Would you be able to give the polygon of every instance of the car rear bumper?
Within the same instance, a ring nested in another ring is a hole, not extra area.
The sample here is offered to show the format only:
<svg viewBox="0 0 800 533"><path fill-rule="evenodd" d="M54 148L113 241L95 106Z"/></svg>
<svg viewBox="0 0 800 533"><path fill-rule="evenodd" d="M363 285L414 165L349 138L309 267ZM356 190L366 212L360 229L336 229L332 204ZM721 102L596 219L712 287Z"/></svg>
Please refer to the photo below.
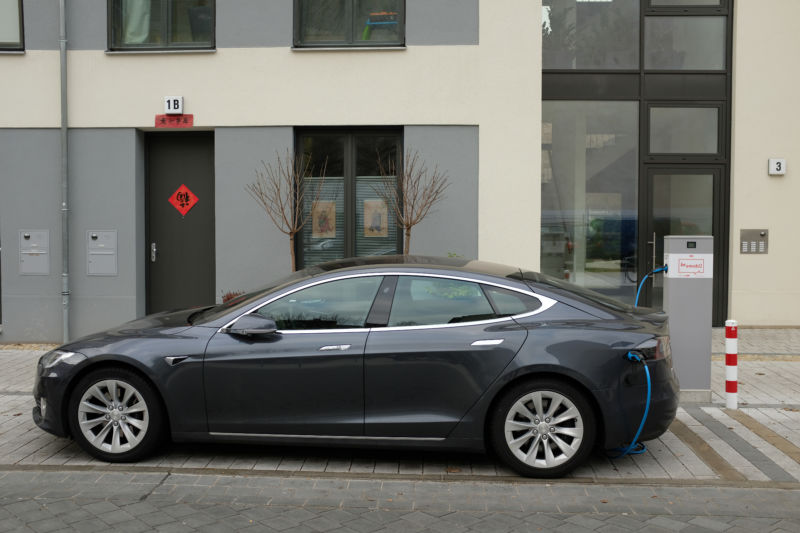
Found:
<svg viewBox="0 0 800 533"><path fill-rule="evenodd" d="M647 407L647 380L642 364L634 364L621 378L620 387L615 399L607 398L617 404L614 409L604 409L605 417L605 436L603 444L606 449L618 448L629 445L636 435ZM637 441L645 441L655 439L665 433L675 418L679 404L680 392L678 380L673 368L671 358L648 362L651 380L650 400L646 420Z"/></svg>

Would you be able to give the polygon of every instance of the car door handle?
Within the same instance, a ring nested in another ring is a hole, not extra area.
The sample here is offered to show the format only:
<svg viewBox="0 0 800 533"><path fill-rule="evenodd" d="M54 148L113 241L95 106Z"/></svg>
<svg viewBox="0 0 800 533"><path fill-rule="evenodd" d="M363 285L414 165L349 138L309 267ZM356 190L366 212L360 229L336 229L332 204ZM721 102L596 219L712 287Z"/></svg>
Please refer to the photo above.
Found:
<svg viewBox="0 0 800 533"><path fill-rule="evenodd" d="M503 343L504 339L483 339L481 340L477 340L472 343L471 346L495 346Z"/></svg>
<svg viewBox="0 0 800 533"><path fill-rule="evenodd" d="M343 344L341 345L331 345L323 346L318 350L321 351L343 351L347 350L352 346L349 344Z"/></svg>

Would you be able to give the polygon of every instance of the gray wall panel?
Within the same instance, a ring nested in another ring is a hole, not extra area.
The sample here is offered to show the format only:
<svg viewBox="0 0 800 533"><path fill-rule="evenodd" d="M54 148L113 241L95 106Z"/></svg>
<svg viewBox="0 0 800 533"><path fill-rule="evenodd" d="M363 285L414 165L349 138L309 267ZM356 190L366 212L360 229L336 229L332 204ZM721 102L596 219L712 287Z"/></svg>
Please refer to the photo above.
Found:
<svg viewBox="0 0 800 533"><path fill-rule="evenodd" d="M411 45L477 45L479 41L479 0L406 0L406 44ZM509 14L509 19L513 19L513 14Z"/></svg>
<svg viewBox="0 0 800 533"><path fill-rule="evenodd" d="M282 154L293 147L293 131L291 127L253 127L249 128L217 128L215 133L216 241L216 283L217 299L221 298L222 292L251 290L290 272L290 254L288 237L277 230L266 214L250 196L244 187L255 180L255 170L260 167L262 160L267 162L274 161L277 153Z"/></svg>
<svg viewBox="0 0 800 533"><path fill-rule="evenodd" d="M0 335L0 342L27 342L60 341L62 337L61 290L61 269L60 150L59 131L55 129L0 129L0 228L2 283L3 329ZM50 274L46 276L19 275L19 230L50 230L49 266Z"/></svg>
<svg viewBox="0 0 800 533"><path fill-rule="evenodd" d="M68 11L67 16L67 30L68 48L75 50L107 50L107 27L108 23L107 14L107 0L67 0ZM56 29L56 40L58 34Z"/></svg>
<svg viewBox="0 0 800 533"><path fill-rule="evenodd" d="M23 0L23 14L25 46L25 50L59 50L59 10L57 1L39 0Z"/></svg>
<svg viewBox="0 0 800 533"><path fill-rule="evenodd" d="M292 45L293 20L293 4L291 0L274 1L252 0L217 0L217 8L216 35L218 48L251 47L288 47Z"/></svg>
<svg viewBox="0 0 800 533"><path fill-rule="evenodd" d="M478 258L478 155L479 131L477 126L407 126L405 130L404 143L406 151L417 151L431 171L437 164L440 171L446 171L450 185L446 191L444 200L437 204L425 219L412 229L410 253L443 256L451 252L467 258Z"/></svg>
<svg viewBox="0 0 800 533"><path fill-rule="evenodd" d="M137 180L137 132L133 129L72 129L69 136L70 164L70 210L71 328L71 338L108 328L137 317L140 309L137 303L139 272L137 261L140 251L138 243L143 242L143 228L138 222L144 210L139 191L141 179ZM87 230L117 230L117 276L87 276Z"/></svg>

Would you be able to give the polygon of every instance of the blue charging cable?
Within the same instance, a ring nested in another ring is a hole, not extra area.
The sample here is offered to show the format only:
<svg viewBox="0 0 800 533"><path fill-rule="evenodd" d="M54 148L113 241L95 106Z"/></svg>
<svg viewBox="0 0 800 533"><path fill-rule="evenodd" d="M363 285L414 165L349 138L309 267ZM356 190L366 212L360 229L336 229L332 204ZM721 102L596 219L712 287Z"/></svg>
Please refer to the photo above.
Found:
<svg viewBox="0 0 800 533"><path fill-rule="evenodd" d="M629 361L642 363L646 374L647 390L645 410L641 421L636 433L630 444L625 448L621 448L617 449L618 455L611 456L613 458L620 458L626 455L634 455L644 453L647 449L646 445L638 441L647 418L651 401L651 379L648 366L644 358L630 351L629 351L626 356ZM666 265L656 269L645 275L640 283L636 294L635 305L637 308L641 290L645 282L650 275L660 272L665 272L669 269Z"/></svg>
<svg viewBox="0 0 800 533"><path fill-rule="evenodd" d="M635 455L644 453L647 449L646 444L637 441L642 431L648 415L651 399L651 379L648 366L645 359L634 353L629 351L627 355L628 360L632 362L642 362L646 375L647 387L646 404L643 416L637 431L630 444L627 448L621 448L617 449L618 455L611 456L613 458L620 458L626 455Z"/></svg>
<svg viewBox="0 0 800 533"><path fill-rule="evenodd" d="M667 272L669 267L665 265L652 271L644 276L644 277L640 283L636 294L634 307L638 307L638 303L640 294L645 282L650 275L655 274L661 272Z"/></svg>

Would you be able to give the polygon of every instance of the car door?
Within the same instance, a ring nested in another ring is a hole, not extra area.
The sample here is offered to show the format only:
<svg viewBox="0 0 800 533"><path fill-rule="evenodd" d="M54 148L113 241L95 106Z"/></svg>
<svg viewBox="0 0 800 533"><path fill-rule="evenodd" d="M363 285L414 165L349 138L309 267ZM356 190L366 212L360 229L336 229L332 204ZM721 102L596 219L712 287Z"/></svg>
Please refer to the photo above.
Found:
<svg viewBox="0 0 800 533"><path fill-rule="evenodd" d="M271 334L247 336L221 331L212 338L206 350L204 373L209 431L213 433L277 435L324 435L363 436L363 353L368 333L365 324L383 277L372 275L316 282L298 289L260 307L255 312L275 321L278 330Z"/></svg>
<svg viewBox="0 0 800 533"><path fill-rule="evenodd" d="M504 313L498 311L481 284L469 280L430 275L401 275L398 279L386 328L371 329L365 352L365 435L374 437L444 438L518 352L528 333Z"/></svg>

